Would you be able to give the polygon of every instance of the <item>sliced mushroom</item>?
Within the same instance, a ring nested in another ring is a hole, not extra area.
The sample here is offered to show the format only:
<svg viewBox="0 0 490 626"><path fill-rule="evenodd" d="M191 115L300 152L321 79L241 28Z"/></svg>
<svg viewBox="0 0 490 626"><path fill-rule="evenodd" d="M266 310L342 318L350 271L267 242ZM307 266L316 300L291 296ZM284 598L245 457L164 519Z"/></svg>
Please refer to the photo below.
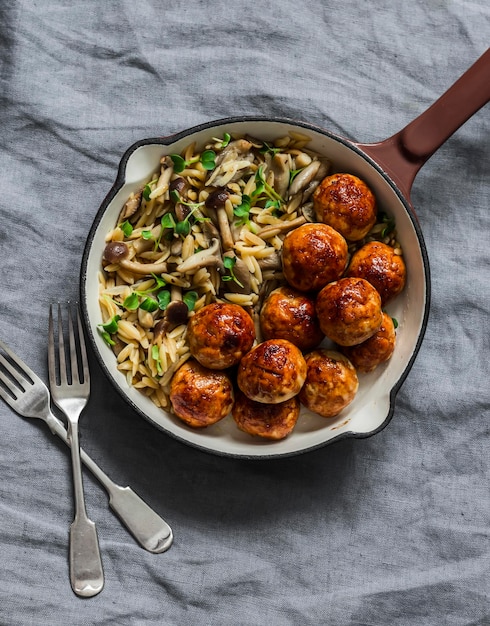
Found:
<svg viewBox="0 0 490 626"><path fill-rule="evenodd" d="M141 202L142 194L142 190L139 190L138 192L130 194L129 198L125 204L121 212L119 218L120 223L125 220L134 215L140 206Z"/></svg>
<svg viewBox="0 0 490 626"><path fill-rule="evenodd" d="M228 217L225 207L217 208L217 216L219 229L221 237L222 246L225 251L231 250L234 246L234 239L232 234Z"/></svg>
<svg viewBox="0 0 490 626"><path fill-rule="evenodd" d="M301 204L300 211L301 213L308 222L313 223L317 221L316 218L314 210L313 202L308 202L302 205Z"/></svg>
<svg viewBox="0 0 490 626"><path fill-rule="evenodd" d="M304 189L313 179L316 175L320 168L321 162L318 160L313 161L297 174L292 183L289 190L290 196L291 197Z"/></svg>
<svg viewBox="0 0 490 626"><path fill-rule="evenodd" d="M209 219L213 220L217 224L221 238L222 247L225 251L232 249L234 245L234 241L225 207L227 201L229 197L229 193L227 189L219 188L210 193L205 201L205 205L208 212Z"/></svg>
<svg viewBox="0 0 490 626"><path fill-rule="evenodd" d="M180 237L175 237L172 240L171 244L170 242L170 255L174 257L176 257L180 256L182 252L183 242L182 238Z"/></svg>
<svg viewBox="0 0 490 626"><path fill-rule="evenodd" d="M274 175L274 190L283 198L285 198L288 189L290 176L289 155L288 154L278 153L272 158L271 169Z"/></svg>
<svg viewBox="0 0 490 626"><path fill-rule="evenodd" d="M261 270L278 270L282 268L282 258L280 252L275 251L275 253L263 258L258 259L258 264Z"/></svg>
<svg viewBox="0 0 490 626"><path fill-rule="evenodd" d="M220 241L217 239L213 239L209 248L200 251L192 255L177 267L177 271L183 274L188 272L195 271L203 267L211 266L215 266L222 272L224 268L220 253Z"/></svg>
<svg viewBox="0 0 490 626"><path fill-rule="evenodd" d="M306 222L306 219L303 215L289 221L281 221L276 224L272 224L265 227L257 234L263 239L265 238L272 237L278 234L283 234L298 227Z"/></svg>
<svg viewBox="0 0 490 626"><path fill-rule="evenodd" d="M216 167L211 173L205 184L209 186L223 187L236 178L242 176L243 170L248 168L254 160L254 156L251 150L253 145L245 139L239 139L231 142L220 152L216 159Z"/></svg>
<svg viewBox="0 0 490 626"><path fill-rule="evenodd" d="M243 260L235 255L234 252L229 251L224 254L223 257L230 257L235 258L235 263L233 267L233 273L235 280L226 281L226 287L223 289L227 292L245 294L251 293L251 285L250 270Z"/></svg>

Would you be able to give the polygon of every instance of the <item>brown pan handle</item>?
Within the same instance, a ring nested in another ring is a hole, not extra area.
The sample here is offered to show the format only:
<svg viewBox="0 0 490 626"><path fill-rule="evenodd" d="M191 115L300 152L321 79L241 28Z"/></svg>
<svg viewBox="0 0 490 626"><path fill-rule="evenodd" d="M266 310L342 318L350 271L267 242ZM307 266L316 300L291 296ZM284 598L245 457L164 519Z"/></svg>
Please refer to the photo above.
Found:
<svg viewBox="0 0 490 626"><path fill-rule="evenodd" d="M457 129L490 100L490 47L447 91L424 112L396 134L381 142L372 144L355 144L362 150L375 160L397 185L405 197L409 200L412 185L417 172L432 155Z"/></svg>

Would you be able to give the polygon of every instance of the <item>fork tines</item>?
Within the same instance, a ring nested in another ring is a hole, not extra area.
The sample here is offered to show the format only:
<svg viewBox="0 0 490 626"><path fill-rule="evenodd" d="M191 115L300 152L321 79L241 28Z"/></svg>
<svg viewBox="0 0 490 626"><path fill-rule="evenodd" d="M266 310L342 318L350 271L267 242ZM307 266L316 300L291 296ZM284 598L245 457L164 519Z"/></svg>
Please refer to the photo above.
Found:
<svg viewBox="0 0 490 626"><path fill-rule="evenodd" d="M33 371L14 354L4 342L0 340L0 397L12 407L16 408L13 403L30 387L34 384L37 378Z"/></svg>
<svg viewBox="0 0 490 626"><path fill-rule="evenodd" d="M88 361L79 310L76 304L68 303L63 307L59 302L56 306L57 318L57 325L54 321L53 305L50 304L48 330L48 365L50 386L70 385L74 384L89 385L89 376ZM64 345L66 335L68 339L68 345ZM62 314L65 307L65 315ZM54 349L57 344L58 350Z"/></svg>

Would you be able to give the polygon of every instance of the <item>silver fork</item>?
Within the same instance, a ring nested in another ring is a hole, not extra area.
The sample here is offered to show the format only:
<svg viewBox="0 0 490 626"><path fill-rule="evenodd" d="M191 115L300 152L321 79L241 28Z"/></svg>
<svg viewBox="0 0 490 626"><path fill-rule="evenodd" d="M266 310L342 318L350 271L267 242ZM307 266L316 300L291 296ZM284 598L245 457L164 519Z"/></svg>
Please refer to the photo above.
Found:
<svg viewBox="0 0 490 626"><path fill-rule="evenodd" d="M70 448L67 432L61 421L50 411L50 394L43 381L0 339L0 397L16 412L24 417L40 419L46 423L53 434L57 436ZM173 540L173 533L171 528L155 511L128 486L124 487L113 482L82 448L81 453L82 461L109 494L109 505L143 548L153 553L162 553L171 547Z"/></svg>
<svg viewBox="0 0 490 626"><path fill-rule="evenodd" d="M73 591L78 595L88 597L98 594L104 586L104 576L96 527L93 521L88 518L85 504L82 475L78 424L80 416L88 401L90 390L90 376L82 326L77 307L75 324L77 329L75 334L71 305L67 304L68 322L68 336L69 358L65 355L64 331L61 305L57 305L57 333L55 333L53 318L53 306L49 310L48 363L50 388L52 400L66 416L68 421L68 438L70 442L75 506L75 514L70 529L70 579Z"/></svg>

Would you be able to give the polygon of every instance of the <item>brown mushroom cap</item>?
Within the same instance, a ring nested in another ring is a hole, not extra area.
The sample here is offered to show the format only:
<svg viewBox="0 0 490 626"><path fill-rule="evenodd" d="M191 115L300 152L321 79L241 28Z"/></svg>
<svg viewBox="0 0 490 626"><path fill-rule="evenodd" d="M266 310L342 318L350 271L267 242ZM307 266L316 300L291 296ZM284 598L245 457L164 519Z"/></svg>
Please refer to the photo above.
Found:
<svg viewBox="0 0 490 626"><path fill-rule="evenodd" d="M118 241L112 241L107 243L104 249L103 255L103 259L111 263L118 263L124 259L128 258L129 251L128 246L124 242Z"/></svg>

